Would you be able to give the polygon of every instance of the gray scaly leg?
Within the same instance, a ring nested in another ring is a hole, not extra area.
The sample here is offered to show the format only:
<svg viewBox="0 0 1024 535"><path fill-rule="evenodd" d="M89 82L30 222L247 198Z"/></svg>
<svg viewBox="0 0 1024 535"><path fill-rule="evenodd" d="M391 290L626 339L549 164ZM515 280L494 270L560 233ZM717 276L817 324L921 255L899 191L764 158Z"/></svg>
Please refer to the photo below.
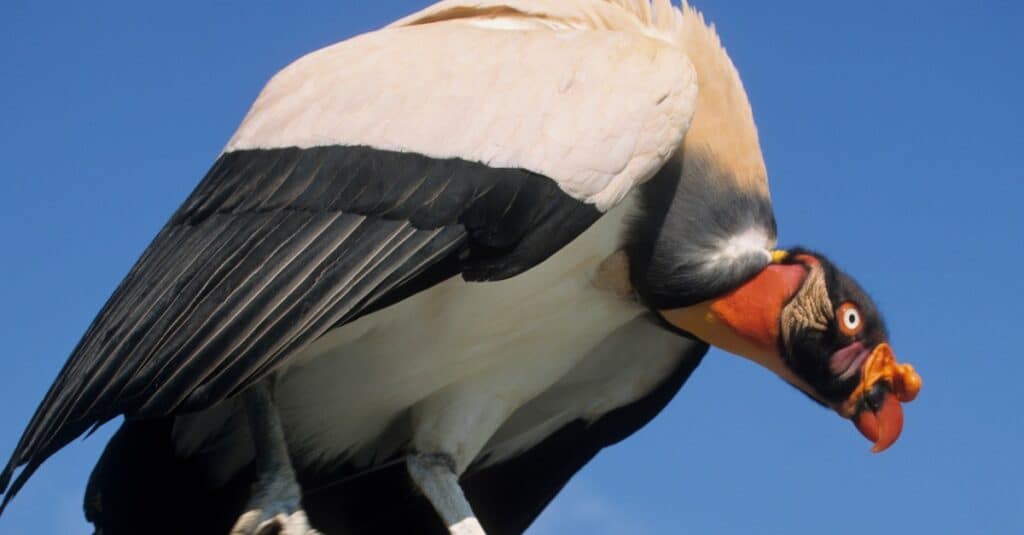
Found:
<svg viewBox="0 0 1024 535"><path fill-rule="evenodd" d="M431 503L447 527L451 535L485 535L483 528L475 516L459 485L454 462L450 456L442 454L429 455L413 454L406 457L406 466L411 478L420 490Z"/></svg>
<svg viewBox="0 0 1024 535"><path fill-rule="evenodd" d="M301 489L296 480L296 476L289 457L279 417L267 382L260 382L242 394L251 433L255 446L258 475L245 511L238 519L230 534L235 535L315 535L319 533L310 527L307 516L301 508Z"/></svg>

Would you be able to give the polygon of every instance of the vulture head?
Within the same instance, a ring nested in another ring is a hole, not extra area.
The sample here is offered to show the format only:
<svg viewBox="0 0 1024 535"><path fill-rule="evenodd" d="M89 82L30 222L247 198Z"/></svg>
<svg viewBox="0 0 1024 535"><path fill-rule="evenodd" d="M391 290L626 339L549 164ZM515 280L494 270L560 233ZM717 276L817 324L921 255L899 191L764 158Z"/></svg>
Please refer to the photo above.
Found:
<svg viewBox="0 0 1024 535"><path fill-rule="evenodd" d="M874 443L873 452L882 452L899 438L903 423L902 403L914 400L921 386L921 379L910 365L897 363L889 343L885 324L874 303L855 281L821 254L801 249L776 253L768 265L736 290L691 306L662 310L661 315L673 325L725 350L748 358L768 368L815 400L853 421L858 430Z"/></svg>

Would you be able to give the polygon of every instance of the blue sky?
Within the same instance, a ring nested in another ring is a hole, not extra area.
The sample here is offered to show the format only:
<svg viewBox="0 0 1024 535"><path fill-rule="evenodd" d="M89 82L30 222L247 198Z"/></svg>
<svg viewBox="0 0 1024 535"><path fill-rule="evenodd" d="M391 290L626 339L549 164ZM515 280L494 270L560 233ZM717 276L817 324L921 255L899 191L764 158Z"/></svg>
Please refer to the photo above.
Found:
<svg viewBox="0 0 1024 535"><path fill-rule="evenodd" d="M858 533L880 530L902 533L1019 533L1024 531L1024 425L1018 403L1024 360L1020 346L1024 240L1022 148L1024 144L1024 72L1020 67L1024 4L1009 1L781 2L707 0L697 4L717 26L744 79L758 120L783 245L805 244L822 250L856 276L883 307L898 356L915 364L925 380L920 400L907 406L904 436L889 452L874 456L852 425L821 409L768 373L742 360L713 350L682 393L649 427L601 456L579 474L533 529L537 533ZM89 322L150 239L208 168L269 76L300 54L379 26L426 4L412 1L324 1L32 2L6 2L0 22L0 149L5 166L0 179L0 338L4 341L0 387L0 456L6 459L33 410ZM75 442L44 465L0 521L0 532L15 534L85 533L79 505L86 477L113 428L108 426L88 440Z"/></svg>

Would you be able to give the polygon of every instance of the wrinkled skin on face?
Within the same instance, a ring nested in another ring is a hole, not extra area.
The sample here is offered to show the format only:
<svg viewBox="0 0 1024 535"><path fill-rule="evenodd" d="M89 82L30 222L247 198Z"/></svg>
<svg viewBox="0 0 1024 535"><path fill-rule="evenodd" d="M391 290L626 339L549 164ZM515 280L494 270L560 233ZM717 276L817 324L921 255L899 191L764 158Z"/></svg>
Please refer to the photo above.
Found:
<svg viewBox="0 0 1024 535"><path fill-rule="evenodd" d="M798 249L790 252L783 264L802 264L807 270L807 275L797 292L783 308L780 315L780 353L788 367L807 384L801 388L814 399L830 407L844 417L852 419L859 430L876 444L873 451L880 452L892 445L898 437L902 428L903 417L900 403L914 400L922 382L911 366L898 364L888 342L888 334L882 318L873 302L854 280L841 271L821 255Z"/></svg>

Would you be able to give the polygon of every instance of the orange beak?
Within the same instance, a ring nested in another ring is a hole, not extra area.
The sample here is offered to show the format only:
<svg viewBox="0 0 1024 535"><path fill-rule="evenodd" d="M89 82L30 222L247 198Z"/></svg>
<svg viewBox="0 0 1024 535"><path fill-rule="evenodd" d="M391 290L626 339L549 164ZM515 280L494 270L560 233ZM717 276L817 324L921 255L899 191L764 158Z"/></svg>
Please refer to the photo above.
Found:
<svg viewBox="0 0 1024 535"><path fill-rule="evenodd" d="M921 378L910 365L897 363L890 346L883 342L875 348L863 366L861 383L850 397L841 412L852 414L851 418L859 431L874 444L871 452L878 453L890 447L899 438L903 425L903 413L901 403L911 401L917 397L921 387Z"/></svg>
<svg viewBox="0 0 1024 535"><path fill-rule="evenodd" d="M890 392L886 392L880 401L878 408L872 407L860 410L854 418L855 426L864 436L874 443L871 451L878 454L890 447L898 438L901 432L903 424L903 413L901 405L897 397Z"/></svg>

